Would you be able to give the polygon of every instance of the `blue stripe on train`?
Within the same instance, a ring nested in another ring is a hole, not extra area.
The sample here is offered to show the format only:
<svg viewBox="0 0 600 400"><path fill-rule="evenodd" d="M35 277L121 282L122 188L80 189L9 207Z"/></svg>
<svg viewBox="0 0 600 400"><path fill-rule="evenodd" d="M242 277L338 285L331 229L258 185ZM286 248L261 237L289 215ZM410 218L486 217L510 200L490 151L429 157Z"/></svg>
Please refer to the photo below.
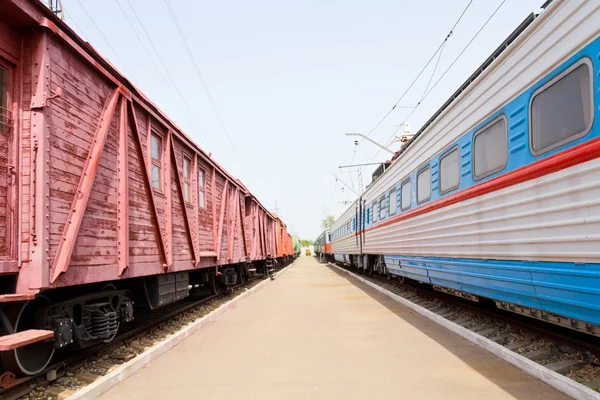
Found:
<svg viewBox="0 0 600 400"><path fill-rule="evenodd" d="M581 264L554 262L536 262L504 260L463 259L428 257L385 256L386 266L391 273L427 283L433 284L471 293L492 299L509 302L528 307L534 308L600 325L600 264Z"/></svg>

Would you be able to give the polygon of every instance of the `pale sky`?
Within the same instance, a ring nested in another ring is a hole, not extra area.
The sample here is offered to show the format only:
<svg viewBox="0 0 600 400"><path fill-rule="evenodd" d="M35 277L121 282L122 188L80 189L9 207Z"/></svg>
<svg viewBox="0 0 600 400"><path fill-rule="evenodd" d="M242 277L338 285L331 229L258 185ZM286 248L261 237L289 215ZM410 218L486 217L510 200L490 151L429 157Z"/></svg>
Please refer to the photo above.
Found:
<svg viewBox="0 0 600 400"><path fill-rule="evenodd" d="M291 231L303 239L315 239L321 231L320 222L329 213L339 217L344 203L357 197L332 175L336 174L350 187L359 192L356 170L338 170L337 165L386 160L386 154L370 143L364 142L355 147L353 138L344 136L346 132L368 133L391 108L432 56L470 0L408 0L332 1L302 0L207 1L169 0L229 136L229 141L191 61L164 0L63 0L66 22L107 58L189 135L230 172L240 179L271 212L277 208ZM414 133L518 25L530 12L538 12L544 0L506 0L499 11L408 120ZM433 78L435 83L503 0L474 0L445 46ZM412 109L397 107L370 137L385 144ZM413 108L422 96L434 71L433 61L399 105ZM168 84L161 78L122 13L120 4ZM136 18L130 3L146 29L177 87L171 81ZM364 184L368 184L373 167L363 168ZM185 106L179 91L194 116Z"/></svg>

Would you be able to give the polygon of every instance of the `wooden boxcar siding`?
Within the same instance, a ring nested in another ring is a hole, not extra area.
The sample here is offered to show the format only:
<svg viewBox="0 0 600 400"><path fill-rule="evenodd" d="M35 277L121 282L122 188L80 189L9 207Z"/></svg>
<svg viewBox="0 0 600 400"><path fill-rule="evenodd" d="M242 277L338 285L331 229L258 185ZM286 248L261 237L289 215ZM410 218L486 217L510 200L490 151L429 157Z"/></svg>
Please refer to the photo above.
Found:
<svg viewBox="0 0 600 400"><path fill-rule="evenodd" d="M0 126L1 131L0 132L0 259L7 257L10 253L10 221L9 217L10 205L9 179L8 166L9 165L10 139L11 133L4 126Z"/></svg>
<svg viewBox="0 0 600 400"><path fill-rule="evenodd" d="M266 258L267 254L267 242L266 224L267 212L258 203L254 198L248 198L251 199L247 202L249 207L245 208L246 218L246 238L248 245L248 255L251 261L258 260Z"/></svg>
<svg viewBox="0 0 600 400"><path fill-rule="evenodd" d="M192 249L193 244L191 240L190 228L192 225L192 221L185 221L188 219L187 215L191 213L190 207L185 203L179 182L177 176L183 169L183 154L181 148L175 144L175 151L176 163L172 163L169 156L165 163L171 163L172 167L170 169L171 175L169 180L171 193L172 239L173 265L174 269L186 269L195 264ZM166 149L167 154L171 149Z"/></svg>
<svg viewBox="0 0 600 400"><path fill-rule="evenodd" d="M45 141L43 130L33 128L43 120L40 109L32 106L35 94L44 90L44 82L37 77L47 77L45 66L43 62L46 51L42 33L34 30L21 31L23 54L23 69L21 73L21 88L22 96L20 109L22 116L20 123L16 124L21 136L21 161L22 165L20 179L21 189L19 195L20 216L21 236L21 263L17 280L16 293L23 293L29 292L47 284L48 274L42 271L44 263L47 263L48 251L47 243L42 238L42 228L47 226L48 221L37 213L37 221L34 212L35 208L44 210L45 203L44 199L48 192L34 194L34 179L43 179L43 168L34 168L34 155L40 153L35 151L36 147ZM40 159L46 159L42 154Z"/></svg>
<svg viewBox="0 0 600 400"><path fill-rule="evenodd" d="M21 50L22 46L18 31L3 21L0 21L0 57L5 65L9 70L8 82L9 96L7 106L12 115L13 129L1 129L5 133L0 133L0 260L1 272L13 272L17 270L17 264L13 262L18 259L17 233L18 227L17 220L18 210L14 209L14 204L18 191L18 186L10 184L12 179L9 170L9 164L15 168L14 172L19 171L18 158L14 151L18 143L19 131L18 127L20 117L18 104L20 100L20 90L19 83L22 73L21 61L22 57Z"/></svg>
<svg viewBox="0 0 600 400"><path fill-rule="evenodd" d="M271 248L273 243L270 231L273 221L268 211L261 209L259 212L259 218L261 229L260 235L262 242L262 258L265 258L270 255L273 255L273 252Z"/></svg>
<svg viewBox="0 0 600 400"><path fill-rule="evenodd" d="M143 167L144 159L147 155L147 146L143 145L139 148L134 137L135 133L131 125L137 121L138 125L137 131L140 135L142 144L146 144L146 138L148 115L138 107L134 107L135 121L130 120L127 127L128 137L128 193L129 213L128 217L129 233L129 266L124 272L123 277L138 276L150 272L158 273L162 270L161 265L166 262L160 248L160 232L157 228L156 218L153 214L152 207L150 200L147 181Z"/></svg>
<svg viewBox="0 0 600 400"><path fill-rule="evenodd" d="M46 122L48 127L49 149L49 160L48 167L50 236L49 237L49 264L53 264L59 248L72 204L76 196L79 183L90 147L93 141L99 120L112 89L97 73L82 63L78 57L51 37L47 37L49 60L50 93L61 93L55 98L48 101ZM73 274L79 275L79 268L87 269L82 275L95 275L91 268L105 268L116 265L117 214L116 210L117 172L115 167L117 160L117 131L118 109L110 125L99 166L72 255L69 267Z"/></svg>
<svg viewBox="0 0 600 400"><path fill-rule="evenodd" d="M219 260L227 260L228 226L229 226L228 219L229 215L227 205L227 199L231 197L231 189L228 182L227 187L225 187L226 179L221 174L217 174L216 183L216 194L217 230L217 247L215 250L219 255Z"/></svg>
<svg viewBox="0 0 600 400"><path fill-rule="evenodd" d="M285 231L285 227L279 218L278 220L277 218L277 257L283 257L284 253L284 245Z"/></svg>
<svg viewBox="0 0 600 400"><path fill-rule="evenodd" d="M238 181L198 148L140 94L130 88L82 42L65 37L58 21L39 4L43 17L34 12L37 5L30 10L40 24L49 23L50 29L40 26L17 31L18 44L7 51L4 43L10 35L0 37L0 58L12 57L15 77L20 76L12 97L18 101L18 138L14 152L20 162L18 182L18 212L20 232L11 232L14 257L21 256L21 269L14 263L14 272L18 272L17 293L34 292L40 289L122 279L241 262L247 258L256 260L285 251L277 242L277 235L284 236L276 221ZM163 135L162 171L164 184L161 191L152 190L151 184L150 131L156 131ZM191 159L190 203L183 201L183 155ZM198 205L198 169L204 172L204 209Z"/></svg>
<svg viewBox="0 0 600 400"><path fill-rule="evenodd" d="M265 214L263 224L264 222L265 247L267 256L271 256L273 257L276 255L275 250L275 245L276 241L275 236L275 221L269 214Z"/></svg>
<svg viewBox="0 0 600 400"><path fill-rule="evenodd" d="M213 178L217 171L200 157L197 157L197 166L192 177L192 184L193 192L196 197L193 198L194 204L199 204L197 184L198 180L198 168L202 169L204 173L204 188L205 208L198 207L197 212L198 217L196 222L198 231L199 251L204 252L215 252L215 246L213 232L219 222L215 220L218 210L216 206L216 196L221 196L213 185ZM215 212L213 215L213 208Z"/></svg>
<svg viewBox="0 0 600 400"><path fill-rule="evenodd" d="M174 143L176 164L172 160L167 128L155 121L143 110L135 108L135 118L128 118L127 132L129 203L128 211L129 233L129 263L121 278L161 273L165 264L173 271L188 269L193 265L192 247L183 210L183 204L176 174L182 169L182 150ZM49 151L48 175L49 189L49 266L53 265L89 151L102 115L115 87L71 51L55 39L48 37L48 54L50 61L50 93L60 95L48 101ZM90 195L67 270L56 282L56 286L69 285L117 279L118 251L118 180L119 126L121 107L117 106L113 114ZM163 136L162 160L163 192L153 191L158 218L158 224L152 210L149 190L143 167L144 158L149 169L149 133L152 129ZM136 122L141 145L137 147L132 125ZM162 235L165 245L165 254L162 254L160 243Z"/></svg>
<svg viewBox="0 0 600 400"><path fill-rule="evenodd" d="M250 197L246 197L244 203L245 203L244 210L244 216L245 232L244 230L245 239L248 244L248 256L250 260L254 260L256 253L256 224L257 220L256 216L257 210L257 205Z"/></svg>
<svg viewBox="0 0 600 400"><path fill-rule="evenodd" d="M20 147L21 156L20 175L20 188L18 209L17 211L20 215L21 242L20 245L20 263L22 269L27 269L30 261L29 249L30 251L31 229L31 182L32 160L31 116L32 80L32 41L30 35L23 35L23 54L21 62L21 93L20 106L21 112L20 131L21 140Z"/></svg>
<svg viewBox="0 0 600 400"><path fill-rule="evenodd" d="M266 211L257 204L259 203L254 203L255 212L254 225L254 253L251 260L265 259L267 255L266 234L265 222L266 216Z"/></svg>
<svg viewBox="0 0 600 400"><path fill-rule="evenodd" d="M18 63L21 57L21 40L20 33L10 25L4 21L0 20L0 56L6 59L10 62L14 64Z"/></svg>

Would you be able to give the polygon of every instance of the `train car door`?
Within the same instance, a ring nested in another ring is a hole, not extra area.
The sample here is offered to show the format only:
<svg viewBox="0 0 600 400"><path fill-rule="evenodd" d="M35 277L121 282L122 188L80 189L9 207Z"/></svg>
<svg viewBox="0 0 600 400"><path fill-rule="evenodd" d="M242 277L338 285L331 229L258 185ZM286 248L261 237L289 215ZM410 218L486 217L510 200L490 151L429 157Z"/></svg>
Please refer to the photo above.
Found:
<svg viewBox="0 0 600 400"><path fill-rule="evenodd" d="M12 259L11 254L12 244L14 235L13 228L14 230L13 187L15 180L15 167L13 163L13 100L12 96L13 88L13 71L12 67L0 59L0 259Z"/></svg>

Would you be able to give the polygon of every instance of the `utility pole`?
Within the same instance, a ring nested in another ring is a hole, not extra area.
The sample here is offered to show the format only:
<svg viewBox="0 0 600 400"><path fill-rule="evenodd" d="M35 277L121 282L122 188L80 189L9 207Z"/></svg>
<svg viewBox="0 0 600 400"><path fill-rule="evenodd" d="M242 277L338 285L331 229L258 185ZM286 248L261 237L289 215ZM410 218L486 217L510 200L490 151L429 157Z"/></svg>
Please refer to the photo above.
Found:
<svg viewBox="0 0 600 400"><path fill-rule="evenodd" d="M338 168L340 169L345 168L349 168L358 167L357 170L358 174L359 188L360 193L362 193L364 189L363 187L362 172L362 167L365 166L378 165L382 164L379 162L377 163L365 163L361 164L343 165L339 165ZM352 171L349 173L353 173Z"/></svg>
<svg viewBox="0 0 600 400"><path fill-rule="evenodd" d="M278 203L279 202L275 201L275 206L273 210L278 216L279 214L279 212Z"/></svg>
<svg viewBox="0 0 600 400"><path fill-rule="evenodd" d="M359 192L362 193L363 193L363 185L362 174L362 170L359 166L357 169L358 173L359 188Z"/></svg>

